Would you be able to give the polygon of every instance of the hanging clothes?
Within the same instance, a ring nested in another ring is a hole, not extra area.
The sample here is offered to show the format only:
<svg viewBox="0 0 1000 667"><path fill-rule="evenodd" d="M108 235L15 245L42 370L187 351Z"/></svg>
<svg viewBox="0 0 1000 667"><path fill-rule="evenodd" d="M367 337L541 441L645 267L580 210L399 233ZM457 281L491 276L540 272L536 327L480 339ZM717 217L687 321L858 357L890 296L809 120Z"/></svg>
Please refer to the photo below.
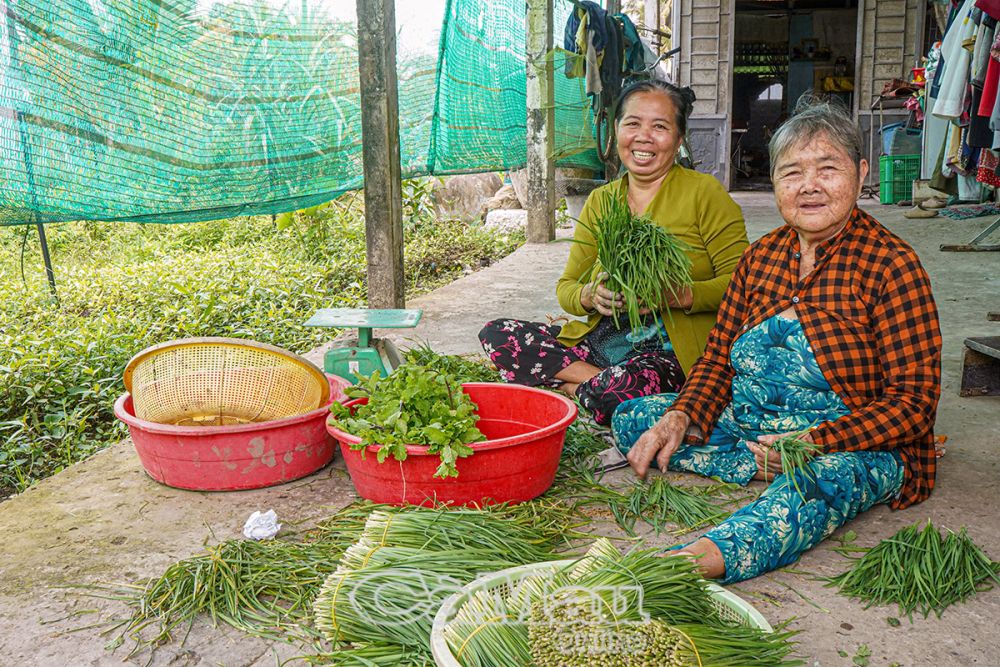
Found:
<svg viewBox="0 0 1000 667"><path fill-rule="evenodd" d="M996 20L1000 20L1000 0L975 0L975 7L979 9Z"/></svg>
<svg viewBox="0 0 1000 667"><path fill-rule="evenodd" d="M968 140L969 145L976 148L985 149L991 148L993 141L993 132L989 125L990 111L985 114L981 114L982 100L986 94L985 83L989 69L989 63L994 62L990 55L991 49L994 39L997 21L987 14L983 14L977 35L970 71L972 90Z"/></svg>
<svg viewBox="0 0 1000 667"><path fill-rule="evenodd" d="M980 104L976 110L976 114L989 118L995 105L998 88L998 84L1000 84L1000 62L996 58L991 56L989 60L983 86L983 95Z"/></svg>
<svg viewBox="0 0 1000 667"><path fill-rule="evenodd" d="M623 40L621 19L608 13L595 2L584 0L572 12L564 29L564 49L581 55L585 58L571 58L566 61L565 72L568 78L586 77L586 92L591 98L595 113L611 105L621 91L623 68Z"/></svg>
<svg viewBox="0 0 1000 667"><path fill-rule="evenodd" d="M941 83L931 113L941 118L956 119L960 117L966 98L969 80L969 65L972 54L962 45L973 40L977 27L970 16L975 0L965 0L944 37L941 50L943 62L939 67L935 80Z"/></svg>

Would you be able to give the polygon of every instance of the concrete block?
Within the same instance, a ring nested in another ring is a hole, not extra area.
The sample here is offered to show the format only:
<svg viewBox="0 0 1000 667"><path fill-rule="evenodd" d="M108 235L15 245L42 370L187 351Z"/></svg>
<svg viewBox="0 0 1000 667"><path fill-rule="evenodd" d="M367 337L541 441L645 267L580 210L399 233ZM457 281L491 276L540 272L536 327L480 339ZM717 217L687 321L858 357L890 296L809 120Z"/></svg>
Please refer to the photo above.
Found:
<svg viewBox="0 0 1000 667"><path fill-rule="evenodd" d="M522 209L498 209L487 212L485 223L485 227L513 230L526 228L527 222L527 211Z"/></svg>
<svg viewBox="0 0 1000 667"><path fill-rule="evenodd" d="M442 218L457 219L467 222L481 220L483 208L486 204L502 186L500 178L493 173L452 176L444 179L434 188L434 205L437 216Z"/></svg>

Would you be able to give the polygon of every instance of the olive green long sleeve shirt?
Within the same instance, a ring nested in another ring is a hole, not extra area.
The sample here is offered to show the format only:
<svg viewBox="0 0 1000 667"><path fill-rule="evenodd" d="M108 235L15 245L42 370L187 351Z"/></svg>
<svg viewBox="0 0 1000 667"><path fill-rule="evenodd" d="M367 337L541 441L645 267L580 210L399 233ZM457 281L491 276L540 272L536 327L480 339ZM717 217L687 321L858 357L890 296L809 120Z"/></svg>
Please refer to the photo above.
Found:
<svg viewBox="0 0 1000 667"><path fill-rule="evenodd" d="M690 247L689 254L692 261L693 301L689 309L666 309L661 314L665 327L683 370L686 374L704 350L708 334L714 325L721 300L748 240L742 211L714 177L674 165L644 213L655 223L667 229ZM614 196L624 198L627 191L627 175L592 192L582 211L566 267L557 284L557 297L562 308L571 315L587 317L586 321L573 320L562 329L559 341L568 346L574 346L596 327L602 315L584 310L580 298L582 289L597 258L592 235L588 228L600 223L595 217L602 208L603 198Z"/></svg>

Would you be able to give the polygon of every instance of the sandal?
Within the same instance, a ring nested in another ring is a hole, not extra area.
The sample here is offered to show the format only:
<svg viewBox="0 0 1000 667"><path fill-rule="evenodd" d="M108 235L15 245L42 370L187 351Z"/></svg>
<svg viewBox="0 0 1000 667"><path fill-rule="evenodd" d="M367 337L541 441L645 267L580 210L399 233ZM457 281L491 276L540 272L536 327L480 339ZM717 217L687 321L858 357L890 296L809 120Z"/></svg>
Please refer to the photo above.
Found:
<svg viewBox="0 0 1000 667"><path fill-rule="evenodd" d="M918 205L925 209L941 209L947 207L947 199L938 196L934 196L919 203Z"/></svg>
<svg viewBox="0 0 1000 667"><path fill-rule="evenodd" d="M920 203L903 213L904 218L915 219L932 218L938 216L939 212L936 210L931 210L924 207L922 203Z"/></svg>

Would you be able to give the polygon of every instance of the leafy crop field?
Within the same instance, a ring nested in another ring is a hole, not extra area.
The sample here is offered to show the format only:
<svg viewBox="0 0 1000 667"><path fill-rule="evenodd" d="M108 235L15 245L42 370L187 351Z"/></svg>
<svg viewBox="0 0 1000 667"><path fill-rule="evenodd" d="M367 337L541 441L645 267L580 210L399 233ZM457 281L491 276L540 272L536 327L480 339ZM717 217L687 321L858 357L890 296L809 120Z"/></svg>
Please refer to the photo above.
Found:
<svg viewBox="0 0 1000 667"><path fill-rule="evenodd" d="M5 297L0 304L0 497L23 490L32 483L90 455L126 435L112 413L113 403L123 391L122 370L130 357L147 346L170 339L197 336L242 336L304 353L334 335L329 331L301 327L316 308L365 306L365 251L363 205L360 193L350 193L321 208L289 216L244 218L175 226L81 222L46 227L56 273L58 300L52 298L47 287L35 228L0 228L0 289ZM405 189L407 294L416 295L455 279L467 270L510 253L523 242L523 236L435 218L428 202L429 190L417 184Z"/></svg>

